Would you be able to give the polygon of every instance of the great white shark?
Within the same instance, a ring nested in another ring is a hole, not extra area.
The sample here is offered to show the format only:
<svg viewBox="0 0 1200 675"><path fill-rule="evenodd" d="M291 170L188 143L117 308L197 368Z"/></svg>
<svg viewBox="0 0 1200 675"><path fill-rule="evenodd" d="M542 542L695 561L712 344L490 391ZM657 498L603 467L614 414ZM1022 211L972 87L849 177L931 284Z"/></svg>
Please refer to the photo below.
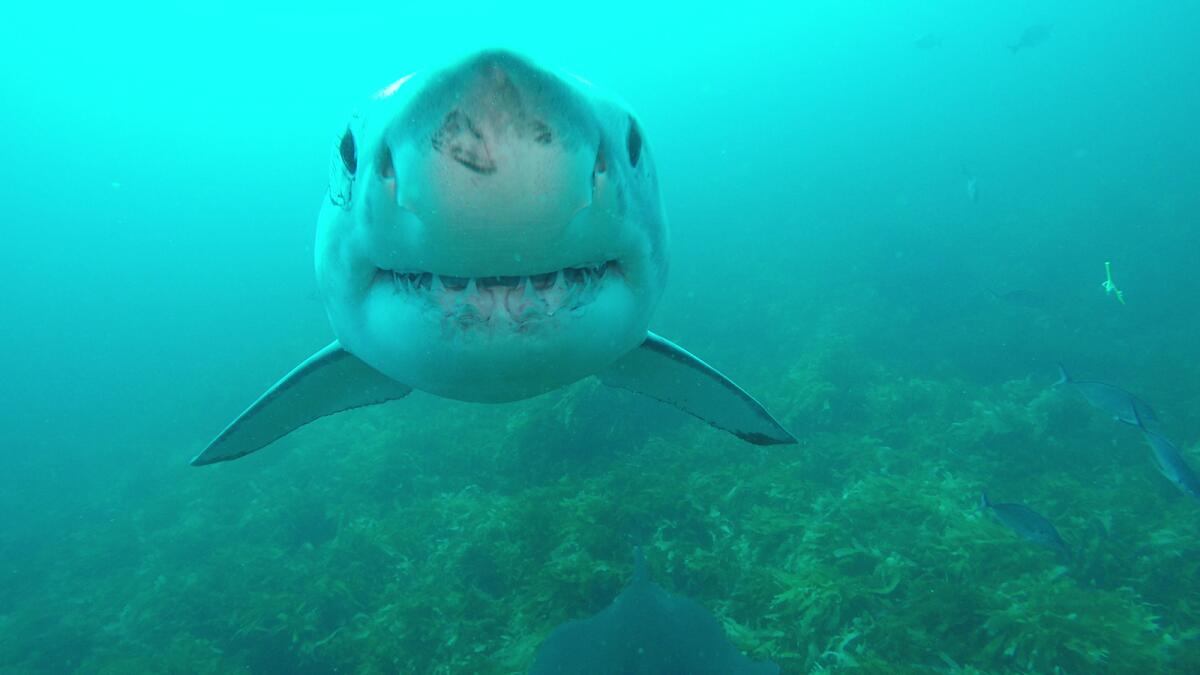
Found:
<svg viewBox="0 0 1200 675"><path fill-rule="evenodd" d="M337 135L332 152L328 193L318 217L315 251L316 278L336 339L285 375L216 436L191 464L204 465L246 456L313 420L342 411L400 399L417 390L451 399L495 403L530 398L588 377L669 403L750 443L764 445L797 442L761 405L728 378L681 347L647 330L668 275L668 236L653 154L636 116L625 105L578 76L552 71L505 50L479 52L446 68L407 75L376 94Z"/></svg>

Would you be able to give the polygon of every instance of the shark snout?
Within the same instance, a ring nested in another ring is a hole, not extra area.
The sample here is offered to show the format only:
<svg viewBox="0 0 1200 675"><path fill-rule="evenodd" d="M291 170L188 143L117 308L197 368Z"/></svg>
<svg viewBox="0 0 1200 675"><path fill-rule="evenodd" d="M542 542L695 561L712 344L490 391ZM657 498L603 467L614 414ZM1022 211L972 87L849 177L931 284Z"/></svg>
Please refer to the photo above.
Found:
<svg viewBox="0 0 1200 675"><path fill-rule="evenodd" d="M454 251L464 266L498 265L507 268L570 248L572 222L596 200L597 171L604 171L598 124L586 114L578 93L559 78L508 52L485 52L441 74L397 120L397 127L407 131L386 137L383 199L416 219L419 232L414 232L423 251ZM413 125L414 111L419 114L421 125ZM465 264L475 258L478 265Z"/></svg>
<svg viewBox="0 0 1200 675"><path fill-rule="evenodd" d="M488 176L503 172L528 170L527 161L535 161L539 156L557 153L583 145L597 147L596 121L588 118L576 92L555 75L510 52L493 50L483 52L460 64L439 74L436 84L427 88L404 113L398 123L418 127L420 133L395 140L426 145L425 150L478 176ZM420 125L411 125L414 111L420 120Z"/></svg>

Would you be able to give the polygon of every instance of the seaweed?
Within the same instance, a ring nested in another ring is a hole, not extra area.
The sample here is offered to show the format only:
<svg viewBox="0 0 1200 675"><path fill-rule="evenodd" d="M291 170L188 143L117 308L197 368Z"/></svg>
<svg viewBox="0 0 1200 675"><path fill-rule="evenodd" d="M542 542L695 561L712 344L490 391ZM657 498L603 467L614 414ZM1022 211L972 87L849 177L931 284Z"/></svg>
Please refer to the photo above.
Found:
<svg viewBox="0 0 1200 675"><path fill-rule="evenodd" d="M801 447L751 448L669 409L630 409L641 402L585 382L544 398L498 407L446 403L427 398L340 415L309 427L247 463L209 471L142 466L90 498L105 518L62 530L61 543L30 550L21 581L38 592L9 593L0 615L0 672L209 672L514 673L527 671L537 647L557 624L602 610L631 577L629 550L640 543L657 583L712 610L733 642L752 659L777 661L784 672L839 670L870 672L1186 672L1200 670L1200 544L1195 536L1196 508L1153 474L1136 434L1097 417L1032 374L989 378L956 370L950 359L922 373L913 368L916 346L889 354L882 331L916 320L866 294L831 308L813 324L781 328L777 338L805 346L783 369L753 366L741 383L782 406L782 419L802 435ZM982 489L1031 502L1054 521L1074 553L1069 564L1022 542L983 516L974 501Z"/></svg>

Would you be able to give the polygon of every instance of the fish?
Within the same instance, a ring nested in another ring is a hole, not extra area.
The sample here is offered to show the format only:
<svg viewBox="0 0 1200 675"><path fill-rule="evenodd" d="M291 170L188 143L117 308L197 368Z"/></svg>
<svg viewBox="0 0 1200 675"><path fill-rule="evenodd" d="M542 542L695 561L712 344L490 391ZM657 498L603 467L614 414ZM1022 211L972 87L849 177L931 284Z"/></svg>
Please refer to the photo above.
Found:
<svg viewBox="0 0 1200 675"><path fill-rule="evenodd" d="M555 628L537 650L530 675L570 674L575 675L648 675L671 674L707 675L776 675L780 669L773 662L752 662L731 643L716 618L699 604L687 598L671 595L649 579L642 553L639 547L635 552L635 569L632 582L613 600L610 606L590 618L569 621Z"/></svg>
<svg viewBox="0 0 1200 675"><path fill-rule="evenodd" d="M1200 500L1200 478L1186 462L1182 454L1174 444L1164 436L1146 428L1140 415L1135 407L1135 415L1138 426L1151 450L1151 457L1158 471L1185 494Z"/></svg>
<svg viewBox="0 0 1200 675"><path fill-rule="evenodd" d="M1042 44L1048 40L1052 31L1053 25L1049 24L1035 24L1026 28L1015 44L1009 46L1010 53L1015 54L1021 50L1036 47Z"/></svg>
<svg viewBox="0 0 1200 675"><path fill-rule="evenodd" d="M928 33L914 41L913 45L918 49L928 50L942 46L943 42L942 37L932 33Z"/></svg>
<svg viewBox="0 0 1200 675"><path fill-rule="evenodd" d="M233 420L190 462L197 466L236 459L256 451L314 420L346 410L400 400L417 391L452 400L495 403L528 399L588 377L670 404L753 445L793 444L797 439L735 382L682 347L648 329L666 281L670 250L655 157L641 120L623 102L576 75L547 68L515 52L493 49L477 52L445 67L404 75L365 102L333 136L327 191L318 216L314 257L316 281L335 338L287 373Z"/></svg>
<svg viewBox="0 0 1200 675"><path fill-rule="evenodd" d="M1156 415L1148 404L1117 386L1101 382L1079 381L1072 379L1062 364L1058 364L1060 376L1055 386L1071 385L1081 393L1089 404L1111 416L1115 420L1134 426L1139 426L1139 417L1150 429L1156 429L1159 423Z"/></svg>
<svg viewBox="0 0 1200 675"><path fill-rule="evenodd" d="M984 492L980 498L980 507L991 512L1000 522L1026 540L1033 543L1050 549L1064 557L1069 557L1069 550L1056 529L1048 520L1027 506L1015 503L992 503Z"/></svg>

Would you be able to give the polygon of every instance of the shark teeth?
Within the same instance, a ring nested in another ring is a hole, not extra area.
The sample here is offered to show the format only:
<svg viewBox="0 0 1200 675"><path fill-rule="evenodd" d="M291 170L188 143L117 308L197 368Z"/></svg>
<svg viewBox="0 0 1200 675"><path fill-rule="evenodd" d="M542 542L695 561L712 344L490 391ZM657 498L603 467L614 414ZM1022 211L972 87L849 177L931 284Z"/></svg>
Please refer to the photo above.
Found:
<svg viewBox="0 0 1200 675"><path fill-rule="evenodd" d="M514 320L520 322L540 316L553 316L562 309L576 309L591 301L608 275L618 273L617 261L605 261L596 264L568 267L550 272L520 276L510 275L471 277L438 274L422 271L402 271L380 270L380 276L389 277L395 293L422 298L445 313L466 321L488 320L499 306Z"/></svg>
<svg viewBox="0 0 1200 675"><path fill-rule="evenodd" d="M391 271L393 285L397 291L404 290L433 290L434 275L427 273L402 273Z"/></svg>
<svg viewBox="0 0 1200 675"><path fill-rule="evenodd" d="M553 285L558 275L558 271L530 276L529 278L531 287L537 290L545 290Z"/></svg>
<svg viewBox="0 0 1200 675"><path fill-rule="evenodd" d="M475 293L482 290L530 288L537 291L556 289L561 291L602 280L616 265L615 261L605 261L600 264L565 268L551 272L522 276L511 276L465 277L449 275L436 275L429 272L405 272L380 270L391 275L395 289L408 291L457 292Z"/></svg>

